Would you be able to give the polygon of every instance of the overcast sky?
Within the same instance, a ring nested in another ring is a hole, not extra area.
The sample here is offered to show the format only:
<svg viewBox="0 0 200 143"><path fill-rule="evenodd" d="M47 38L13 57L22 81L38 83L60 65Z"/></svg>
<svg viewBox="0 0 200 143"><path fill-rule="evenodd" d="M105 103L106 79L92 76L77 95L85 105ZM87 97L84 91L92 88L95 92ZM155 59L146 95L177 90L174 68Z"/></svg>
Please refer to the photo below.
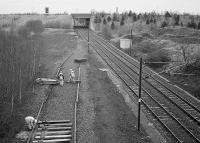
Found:
<svg viewBox="0 0 200 143"><path fill-rule="evenodd" d="M114 12L117 6L119 8L119 12L126 11L130 10L138 12L152 11L161 12L168 10L169 11L186 12L194 14L200 14L200 0L0 0L0 14L11 13L24 13L31 12L44 13L44 9L45 7L49 7L50 11L50 13L61 13L66 12L70 13L79 12L79 13L84 12L90 12L92 8L98 11L113 12Z"/></svg>

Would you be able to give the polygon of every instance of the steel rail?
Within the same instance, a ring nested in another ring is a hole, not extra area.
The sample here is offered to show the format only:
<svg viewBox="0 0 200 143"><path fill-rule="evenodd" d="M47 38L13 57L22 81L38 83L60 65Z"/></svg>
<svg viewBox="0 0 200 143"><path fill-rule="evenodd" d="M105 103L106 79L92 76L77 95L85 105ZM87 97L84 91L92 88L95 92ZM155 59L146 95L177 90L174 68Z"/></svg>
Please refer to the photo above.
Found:
<svg viewBox="0 0 200 143"><path fill-rule="evenodd" d="M79 80L80 82L80 75L81 77L80 72L81 72L80 63L78 68L79 70L78 78L78 82L76 94L76 100L74 105L75 109L74 116L75 120L74 118L74 143L78 142L77 141L77 109L79 98L79 94L80 84Z"/></svg>

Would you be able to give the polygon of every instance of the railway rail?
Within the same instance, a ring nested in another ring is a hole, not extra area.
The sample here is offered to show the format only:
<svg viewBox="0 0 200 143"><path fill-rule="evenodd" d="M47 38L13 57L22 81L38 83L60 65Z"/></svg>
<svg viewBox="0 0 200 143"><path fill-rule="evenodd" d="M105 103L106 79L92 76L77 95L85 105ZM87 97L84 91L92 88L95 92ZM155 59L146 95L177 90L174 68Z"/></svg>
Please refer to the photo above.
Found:
<svg viewBox="0 0 200 143"><path fill-rule="evenodd" d="M36 120L38 121L36 125L34 125L34 126L27 141L27 143L31 143L31 142L35 143L42 142L71 142L72 138L71 133L71 128L72 124L71 121L67 120L49 121L39 121L41 113L45 104L48 100L50 94L48 92L44 100L41 105L39 110L37 114ZM55 77L57 77L59 72L62 70L64 65L69 59L73 54L73 53L70 55L59 65L55 74ZM74 105L75 107L75 112L74 110L75 115L74 122L75 125L74 126L74 142L76 142L76 103L77 105L76 100ZM53 88L53 86L51 85L49 85L49 92L51 92ZM78 84L77 91L77 95L76 95L78 98L79 82ZM48 130L46 131L42 131L43 129ZM80 65L79 67L79 73L80 71ZM78 77L79 80L81 78L79 77ZM80 72L79 75L80 76ZM44 128L43 126L44 124Z"/></svg>
<svg viewBox="0 0 200 143"><path fill-rule="evenodd" d="M142 81L142 103L143 107L151 113L157 120L167 132L172 142L199 143L200 141L200 101L193 97L188 93L183 90L172 84L167 80L150 69L148 67L144 66ZM98 53L107 64L125 84L128 88L130 90L130 94L133 95L132 98L138 98L138 89L139 63L134 59L120 50L113 46L110 42L99 36L94 32L90 30L89 37L89 43L92 48ZM84 29L79 29L78 32L82 39L88 41L88 30Z"/></svg>

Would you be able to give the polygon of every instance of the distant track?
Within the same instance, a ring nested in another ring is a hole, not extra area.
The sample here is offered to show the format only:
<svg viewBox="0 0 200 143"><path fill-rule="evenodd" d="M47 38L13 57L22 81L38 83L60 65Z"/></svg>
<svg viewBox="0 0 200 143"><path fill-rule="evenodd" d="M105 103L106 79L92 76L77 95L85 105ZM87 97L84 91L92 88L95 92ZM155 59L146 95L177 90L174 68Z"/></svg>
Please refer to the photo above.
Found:
<svg viewBox="0 0 200 143"><path fill-rule="evenodd" d="M173 85L168 81L147 67L144 66L142 82L142 104L153 116L166 130L168 134L171 139L177 142L194 143L200 143L200 101L193 97L188 93L181 89ZM102 58L108 65L125 84L128 88L133 96L137 98L138 96L138 89L139 63L134 59L125 53L121 51L114 46L108 41L101 37L97 35L92 31L90 31L90 45ZM88 30L84 29L79 29L78 32L81 37L86 41L88 37Z"/></svg>
<svg viewBox="0 0 200 143"><path fill-rule="evenodd" d="M49 91L48 93L47 91L47 93L46 97L42 103L39 110L37 114L36 120L39 121L40 117L42 111L44 106L48 99L50 94L49 92L50 92L52 91L53 86L51 85L49 85ZM73 53L67 57L57 68L57 70L55 76L56 78L57 76L60 71L60 69L61 71L64 65L73 54ZM30 143L31 141L36 128L36 125L35 125L32 130L30 135L27 141L27 143Z"/></svg>

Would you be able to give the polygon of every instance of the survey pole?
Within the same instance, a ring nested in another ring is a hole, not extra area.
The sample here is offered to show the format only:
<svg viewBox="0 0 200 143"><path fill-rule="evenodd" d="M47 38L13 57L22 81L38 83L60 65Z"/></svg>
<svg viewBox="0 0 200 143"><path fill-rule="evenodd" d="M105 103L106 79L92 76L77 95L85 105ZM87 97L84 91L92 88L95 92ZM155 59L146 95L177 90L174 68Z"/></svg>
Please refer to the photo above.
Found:
<svg viewBox="0 0 200 143"><path fill-rule="evenodd" d="M141 93L142 79L142 56L140 59L140 67L139 80L139 92L138 105L138 131L140 131L140 112L141 108L140 110L141 106L140 108L141 104Z"/></svg>

